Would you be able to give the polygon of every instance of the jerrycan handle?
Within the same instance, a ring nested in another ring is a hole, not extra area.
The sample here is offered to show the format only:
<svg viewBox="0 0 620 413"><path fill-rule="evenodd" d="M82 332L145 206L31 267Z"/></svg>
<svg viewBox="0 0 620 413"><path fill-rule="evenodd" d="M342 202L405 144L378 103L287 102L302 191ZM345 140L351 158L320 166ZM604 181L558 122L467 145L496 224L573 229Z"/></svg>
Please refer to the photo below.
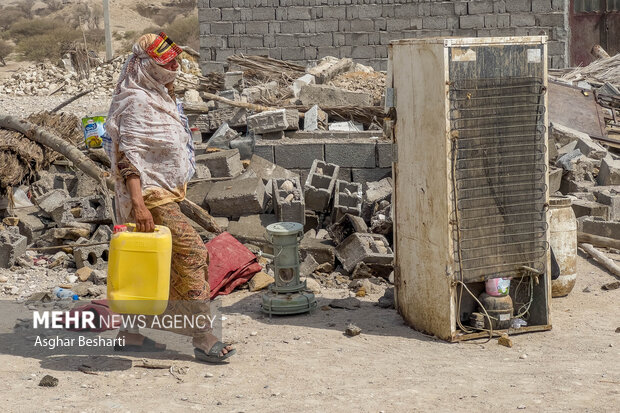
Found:
<svg viewBox="0 0 620 413"><path fill-rule="evenodd" d="M136 227L136 224L132 223L126 223L122 225L118 225L114 226L114 233L121 232L137 232L135 231ZM159 232L160 230L160 226L156 225L155 224L154 232ZM119 231L117 231L117 228L119 228Z"/></svg>

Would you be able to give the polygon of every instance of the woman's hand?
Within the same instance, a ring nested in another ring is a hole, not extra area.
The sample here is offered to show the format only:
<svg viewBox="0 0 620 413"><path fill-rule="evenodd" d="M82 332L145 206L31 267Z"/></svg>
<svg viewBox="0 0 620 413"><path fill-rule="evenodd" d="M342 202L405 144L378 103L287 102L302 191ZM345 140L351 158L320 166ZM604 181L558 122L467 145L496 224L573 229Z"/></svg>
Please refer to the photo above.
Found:
<svg viewBox="0 0 620 413"><path fill-rule="evenodd" d="M146 207L142 196L140 178L134 175L135 176L129 176L126 180L126 185L131 198L132 206L132 212L136 225L136 230L139 232L153 232L155 228L154 220L151 213Z"/></svg>
<svg viewBox="0 0 620 413"><path fill-rule="evenodd" d="M136 230L139 232L153 232L155 228L154 221L152 215L145 205L136 207L135 205L133 208L133 214L136 225Z"/></svg>

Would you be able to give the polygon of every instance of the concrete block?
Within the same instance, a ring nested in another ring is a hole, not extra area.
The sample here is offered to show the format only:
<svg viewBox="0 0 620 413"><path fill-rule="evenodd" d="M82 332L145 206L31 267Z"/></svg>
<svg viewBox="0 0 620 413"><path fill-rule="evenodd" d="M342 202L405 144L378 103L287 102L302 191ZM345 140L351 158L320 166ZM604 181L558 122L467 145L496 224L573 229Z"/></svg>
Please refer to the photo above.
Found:
<svg viewBox="0 0 620 413"><path fill-rule="evenodd" d="M230 221L228 227L228 232L241 242L254 244L260 247L265 247L268 243L265 237L266 231L266 227L271 224L278 222L274 214L254 214L256 215L241 216L238 221Z"/></svg>
<svg viewBox="0 0 620 413"><path fill-rule="evenodd" d="M224 88L228 90L233 89L240 91L243 89L243 72L239 71L234 71L230 72L226 72L224 75Z"/></svg>
<svg viewBox="0 0 620 413"><path fill-rule="evenodd" d="M107 268L109 256L109 249L107 245L97 245L99 246L78 247L74 248L74 257L77 269L87 267L97 270L106 270Z"/></svg>
<svg viewBox="0 0 620 413"><path fill-rule="evenodd" d="M366 140L382 136L382 132L373 130L365 131L345 131L323 130L316 130L311 132L305 131L292 131L286 132L287 138L294 139L332 140L336 141L355 140Z"/></svg>
<svg viewBox="0 0 620 413"><path fill-rule="evenodd" d="M215 132L209 140L207 147L209 148L230 149L230 142L238 137L240 135L235 130L231 129L228 123L224 122Z"/></svg>
<svg viewBox="0 0 620 413"><path fill-rule="evenodd" d="M339 59L333 56L327 56L322 59L317 65L308 69L307 72L315 76L316 82L321 84L326 83L334 77L351 69L354 64L351 58ZM338 53L338 49L334 49L333 52ZM324 104L321 102L315 102L318 104ZM330 9L334 9L331 6Z"/></svg>
<svg viewBox="0 0 620 413"><path fill-rule="evenodd" d="M305 203L303 190L299 178L294 178L290 179L272 179L273 190L274 208L276 218L281 222L298 222L305 225Z"/></svg>
<svg viewBox="0 0 620 413"><path fill-rule="evenodd" d="M340 180L337 180L335 185L334 200L331 217L332 217L332 222L337 222L345 214L356 216L361 216L362 200L362 185L358 183L352 183Z"/></svg>
<svg viewBox="0 0 620 413"><path fill-rule="evenodd" d="M265 205L265 186L261 178L250 178L231 182L222 181L214 183L205 200L210 209L211 216L236 217L261 213L264 209Z"/></svg>
<svg viewBox="0 0 620 413"><path fill-rule="evenodd" d="M608 157L602 160L597 179L598 184L606 186L609 185L620 185L620 160L616 160L610 157Z"/></svg>
<svg viewBox="0 0 620 413"><path fill-rule="evenodd" d="M330 164L320 160L314 160L309 174L304 186L306 205L308 209L318 212L324 212L328 210L330 202L335 186L339 171L339 166L334 164Z"/></svg>
<svg viewBox="0 0 620 413"><path fill-rule="evenodd" d="M90 242L94 243L101 242L109 242L111 239L113 233L112 228L108 225L100 225L90 238Z"/></svg>
<svg viewBox="0 0 620 413"><path fill-rule="evenodd" d="M620 240L620 222L608 221L602 218L598 217L586 217L581 220L581 231L590 234Z"/></svg>
<svg viewBox="0 0 620 413"><path fill-rule="evenodd" d="M4 230L0 232L0 268L10 268L15 265L17 259L26 253L28 243L27 238L15 230Z"/></svg>
<svg viewBox="0 0 620 413"><path fill-rule="evenodd" d="M349 91L335 87L326 85L307 85L302 88L299 97L303 105L309 106L317 104L325 107L336 106L373 106L372 98L369 93Z"/></svg>
<svg viewBox="0 0 620 413"><path fill-rule="evenodd" d="M263 133L259 135L257 135L257 138L264 140L279 140L285 138L285 132L283 130L279 131L266 133Z"/></svg>
<svg viewBox="0 0 620 413"><path fill-rule="evenodd" d="M270 94L274 92L278 87L278 83L274 81L263 84L257 85L243 89L241 94L249 103L253 103Z"/></svg>
<svg viewBox="0 0 620 413"><path fill-rule="evenodd" d="M327 113L321 110L318 105L313 105L304 115L304 132L310 132L320 130L326 130L328 125L328 117Z"/></svg>
<svg viewBox="0 0 620 413"><path fill-rule="evenodd" d="M194 122L194 126L200 129L201 132L208 133L216 131L225 121L231 128L245 128L247 123L246 110L243 108L227 107L224 108L212 110L205 114L199 115Z"/></svg>
<svg viewBox="0 0 620 413"><path fill-rule="evenodd" d="M299 115L297 110L291 109L277 109L279 110L267 111L258 113L247 118L247 122L248 128L252 130L255 134L261 134L289 130L297 130L299 122Z"/></svg>
<svg viewBox="0 0 620 413"><path fill-rule="evenodd" d="M352 168L340 168L339 170L338 179L341 180L348 182L351 182L352 180L352 172L351 174Z"/></svg>
<svg viewBox="0 0 620 413"><path fill-rule="evenodd" d="M335 246L331 240L327 240L304 237L300 244L300 254L303 261L310 255L314 258L319 265L326 263L330 263L333 267L335 263Z"/></svg>
<svg viewBox="0 0 620 413"><path fill-rule="evenodd" d="M299 78L294 81L291 87L293 91L294 98L298 98L302 87L310 84L314 84L316 83L315 76L311 74L305 74Z"/></svg>
<svg viewBox="0 0 620 413"><path fill-rule="evenodd" d="M376 166L380 168L391 168L392 166L393 158L392 143L389 141L378 141L376 144Z"/></svg>
<svg viewBox="0 0 620 413"><path fill-rule="evenodd" d="M586 134L582 134L578 132L580 135L577 141L576 148L580 150L582 154L590 158L599 160L604 158L608 153L606 149L592 139Z"/></svg>
<svg viewBox="0 0 620 413"><path fill-rule="evenodd" d="M210 173L210 177L217 178L232 178L238 176L244 170L243 165L241 162L239 151L238 149L231 149L229 150L213 152L202 155L196 156L196 160L197 170L199 165L203 165L207 167Z"/></svg>
<svg viewBox="0 0 620 413"><path fill-rule="evenodd" d="M607 187L604 187L605 189L594 188L593 190L596 201L601 204L609 206L609 215L608 219L614 221L620 221L620 192L613 189L607 189Z"/></svg>
<svg viewBox="0 0 620 413"><path fill-rule="evenodd" d="M342 167L361 168L375 168L376 164L376 156L375 143L355 142L345 142L341 143L325 143L325 158L326 162L336 164Z"/></svg>
<svg viewBox="0 0 620 413"><path fill-rule="evenodd" d="M292 143L288 142L284 142L274 146L275 160L276 164L285 168L298 169L302 169L311 168L314 159L325 160L323 143L311 142L297 142Z"/></svg>
<svg viewBox="0 0 620 413"><path fill-rule="evenodd" d="M258 156L270 162L275 162L274 146L273 142L265 142L260 140L256 140L254 146L254 155Z"/></svg>
<svg viewBox="0 0 620 413"><path fill-rule="evenodd" d="M68 191L64 189L55 189L40 196L36 197L36 203L47 215L51 216L52 212L62 206L70 197Z"/></svg>
<svg viewBox="0 0 620 413"><path fill-rule="evenodd" d="M239 150L241 160L250 159L254 152L255 142L255 138L253 134L249 134L245 136L240 136L237 138L230 141L230 145L231 149L235 149Z"/></svg>
<svg viewBox="0 0 620 413"><path fill-rule="evenodd" d="M349 214L345 214L340 219L336 221L327 228L329 234L335 244L338 245L341 243L352 234L357 232L362 233L368 233L368 227L364 219L358 216L354 216Z"/></svg>
<svg viewBox="0 0 620 413"><path fill-rule="evenodd" d="M248 170L253 171L256 175L258 177L262 179L264 183L273 179L299 179L299 175L293 172L279 166L255 154L251 157L249 167L248 165Z"/></svg>
<svg viewBox="0 0 620 413"><path fill-rule="evenodd" d="M550 167L549 172L549 193L552 194L560 190L561 185L562 181L563 169L560 168Z"/></svg>
<svg viewBox="0 0 620 413"><path fill-rule="evenodd" d="M51 215L55 222L60 225L68 225L73 222L86 223L108 224L112 222L105 200L103 196L97 195L80 198L73 198L68 200L62 205L54 210Z"/></svg>
<svg viewBox="0 0 620 413"><path fill-rule="evenodd" d="M352 182L357 182L363 184L367 182L376 181L380 180L386 177L391 177L392 172L392 168L368 168L364 169L356 168L352 168Z"/></svg>
<svg viewBox="0 0 620 413"><path fill-rule="evenodd" d="M340 244L336 249L336 256L343 266L345 270L349 272L353 271L358 264L362 262L368 265L374 264L383 265L388 265L393 264L394 255L387 240L383 235L366 233L353 233Z"/></svg>
<svg viewBox="0 0 620 413"><path fill-rule="evenodd" d="M205 201L206 196L210 190L214 183L210 181L204 181L200 182L189 182L186 194L186 198L200 206L204 208L207 208Z"/></svg>
<svg viewBox="0 0 620 413"><path fill-rule="evenodd" d="M349 121L344 122L334 122L329 125L328 129L331 131L355 132L363 131L363 124L357 122Z"/></svg>
<svg viewBox="0 0 620 413"><path fill-rule="evenodd" d="M14 215L19 219L18 226L20 234L26 237L28 244L32 243L44 233L46 226L39 217L42 212L40 208L36 206L31 206L33 207L20 208L14 209Z"/></svg>
<svg viewBox="0 0 620 413"><path fill-rule="evenodd" d="M576 217L577 218L585 216L599 217L608 220L609 218L609 206L601 204L596 202L574 198L572 203L572 207Z"/></svg>

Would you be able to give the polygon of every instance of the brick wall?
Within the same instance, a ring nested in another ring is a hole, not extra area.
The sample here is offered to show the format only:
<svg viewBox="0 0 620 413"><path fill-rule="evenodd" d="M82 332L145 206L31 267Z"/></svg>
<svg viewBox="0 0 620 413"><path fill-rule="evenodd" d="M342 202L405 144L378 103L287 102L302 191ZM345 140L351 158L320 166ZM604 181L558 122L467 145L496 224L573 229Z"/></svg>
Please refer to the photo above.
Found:
<svg viewBox="0 0 620 413"><path fill-rule="evenodd" d="M200 28L202 68L203 72L222 71L227 57L235 53L256 54L303 63L312 62L325 56L350 57L360 63L373 66L376 70L386 70L387 44L395 39L440 36L452 36L473 37L538 35L544 32L550 37L548 48L551 67L564 67L566 62L568 35L566 12L569 0L434 1L430 0L198 0Z"/></svg>

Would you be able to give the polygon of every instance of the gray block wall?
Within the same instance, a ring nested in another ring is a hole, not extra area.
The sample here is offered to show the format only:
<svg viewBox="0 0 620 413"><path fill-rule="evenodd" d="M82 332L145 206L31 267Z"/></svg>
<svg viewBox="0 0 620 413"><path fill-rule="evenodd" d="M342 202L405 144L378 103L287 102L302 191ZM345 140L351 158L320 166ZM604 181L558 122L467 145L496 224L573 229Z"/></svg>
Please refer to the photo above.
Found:
<svg viewBox="0 0 620 413"><path fill-rule="evenodd" d="M565 67L567 59L568 35L567 0L436 1L430 0L198 0L201 48L201 66L204 73L224 70L227 57L233 54L265 55L275 58L307 64L326 56L353 58L356 62L371 66L378 70L385 70L387 66L387 45L394 39L445 36L476 37L538 35L544 32L549 36L548 53L551 67Z"/></svg>

